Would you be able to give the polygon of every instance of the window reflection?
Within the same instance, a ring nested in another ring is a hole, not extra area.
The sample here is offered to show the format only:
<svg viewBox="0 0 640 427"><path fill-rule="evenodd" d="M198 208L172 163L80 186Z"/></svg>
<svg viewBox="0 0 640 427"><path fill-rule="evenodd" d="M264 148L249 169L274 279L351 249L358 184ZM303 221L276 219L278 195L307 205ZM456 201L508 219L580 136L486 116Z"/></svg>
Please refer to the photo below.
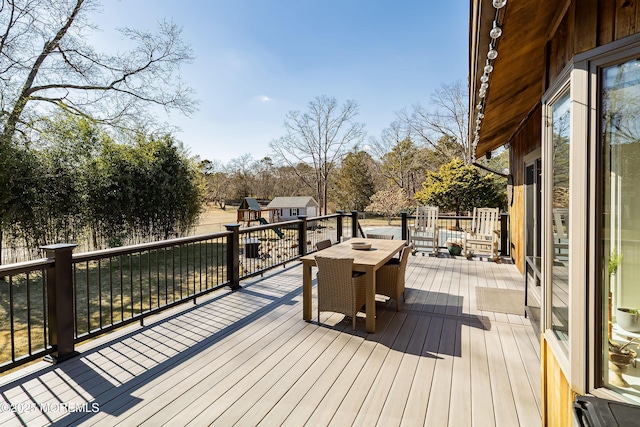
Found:
<svg viewBox="0 0 640 427"><path fill-rule="evenodd" d="M604 69L602 73L602 115L603 181L603 265L604 301L609 301L604 311L604 335L607 339L603 342L607 376L603 379L611 386L629 397L640 401L640 365L636 365L636 357L640 351L637 343L640 339L640 288L637 279L640 274L640 192L637 187L640 182L640 60L633 60Z"/></svg>
<svg viewBox="0 0 640 427"><path fill-rule="evenodd" d="M569 321L568 305L569 301L568 284L569 224L568 220L569 206L569 168L570 160L569 156L570 140L570 94L568 89L551 105L551 113L553 133L552 140L552 183L553 187L552 196L552 232L553 238L552 245L553 249L551 295L551 328L558 339L568 345Z"/></svg>

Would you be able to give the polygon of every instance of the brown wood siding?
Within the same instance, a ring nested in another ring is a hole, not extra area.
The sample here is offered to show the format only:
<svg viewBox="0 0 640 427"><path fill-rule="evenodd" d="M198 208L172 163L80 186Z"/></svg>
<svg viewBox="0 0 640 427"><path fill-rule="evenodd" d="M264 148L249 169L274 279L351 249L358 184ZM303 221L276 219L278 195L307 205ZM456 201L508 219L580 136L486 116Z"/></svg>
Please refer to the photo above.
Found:
<svg viewBox="0 0 640 427"><path fill-rule="evenodd" d="M597 17L598 15L597 34L597 45L603 45L612 42L614 38L615 17L616 5L614 1L598 1L598 10Z"/></svg>
<svg viewBox="0 0 640 427"><path fill-rule="evenodd" d="M628 36L640 31L640 7L635 0L582 0L577 8L577 1L572 1L556 28L549 28L549 39L546 45L546 80L539 83L546 89L559 78L563 70L576 54L580 53ZM521 272L524 268L524 175L523 160L525 155L539 147L541 143L541 110L539 106L535 113L530 115L525 124L521 126L510 142L511 148L510 157L514 182L513 204L510 208L511 218L511 254Z"/></svg>
<svg viewBox="0 0 640 427"><path fill-rule="evenodd" d="M541 146L541 126L542 122L541 113L541 105L538 105L532 113L522 125L510 141L510 158L511 172L513 176L513 202L510 208L511 251L511 255L519 270L524 274L524 190L525 173L524 162L524 157L528 154Z"/></svg>
<svg viewBox="0 0 640 427"><path fill-rule="evenodd" d="M581 0L579 7L576 7L577 1L573 1L555 31L551 34L547 45L548 57L548 70L549 82L554 82L564 68L575 55L637 33L640 29L640 7L637 1L627 0Z"/></svg>
<svg viewBox="0 0 640 427"><path fill-rule="evenodd" d="M565 427L573 425L572 403L576 395L571 389L552 351L543 336L541 342L542 385L543 414L542 415L544 426L553 427Z"/></svg>

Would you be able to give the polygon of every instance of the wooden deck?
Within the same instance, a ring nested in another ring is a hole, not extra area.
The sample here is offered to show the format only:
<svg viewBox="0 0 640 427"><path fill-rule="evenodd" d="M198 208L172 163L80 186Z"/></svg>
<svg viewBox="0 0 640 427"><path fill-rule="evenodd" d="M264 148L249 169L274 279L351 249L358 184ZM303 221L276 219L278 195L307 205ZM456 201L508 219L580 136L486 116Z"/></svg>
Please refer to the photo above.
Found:
<svg viewBox="0 0 640 427"><path fill-rule="evenodd" d="M301 266L296 262L267 276L244 281L240 292L221 291L207 299L146 321L145 327L132 326L80 346L81 355L54 367L42 361L0 378L0 425L166 425L273 426L423 425L436 426L537 426L541 425L539 339L524 316L481 311L476 308L475 286L523 289L523 279L514 265L476 259L418 256L409 258L406 302L397 313L393 304L378 304L376 334L366 334L364 319L359 318L356 332L342 316L322 313L323 324L302 321Z"/></svg>

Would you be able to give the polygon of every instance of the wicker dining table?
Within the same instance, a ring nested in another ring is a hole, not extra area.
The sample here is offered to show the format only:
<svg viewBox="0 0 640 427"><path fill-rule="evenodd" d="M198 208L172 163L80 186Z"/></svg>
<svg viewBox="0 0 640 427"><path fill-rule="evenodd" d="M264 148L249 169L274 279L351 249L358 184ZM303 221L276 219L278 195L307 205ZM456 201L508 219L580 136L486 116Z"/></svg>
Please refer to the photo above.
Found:
<svg viewBox="0 0 640 427"><path fill-rule="evenodd" d="M376 271L402 249L407 243L403 240L389 240L354 238L314 253L308 254L300 258L303 265L303 320L312 321L312 267L316 265L315 260L316 255L339 258L354 258L353 271L366 273L366 332L375 333L375 309ZM352 243L363 242L372 244L369 250L352 249Z"/></svg>

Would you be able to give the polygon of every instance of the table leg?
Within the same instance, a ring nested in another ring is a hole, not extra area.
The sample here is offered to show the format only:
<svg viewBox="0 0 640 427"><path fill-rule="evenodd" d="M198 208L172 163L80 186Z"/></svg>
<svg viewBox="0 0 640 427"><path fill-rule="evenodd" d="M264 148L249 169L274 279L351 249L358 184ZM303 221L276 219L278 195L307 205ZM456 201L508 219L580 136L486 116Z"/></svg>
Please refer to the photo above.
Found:
<svg viewBox="0 0 640 427"><path fill-rule="evenodd" d="M375 288L375 277L376 277L374 269L372 268L367 268L366 275L366 331L370 333L375 333L376 321L375 314L376 316Z"/></svg>
<svg viewBox="0 0 640 427"><path fill-rule="evenodd" d="M312 317L312 266L310 265L303 264L303 319L306 321L311 321Z"/></svg>

